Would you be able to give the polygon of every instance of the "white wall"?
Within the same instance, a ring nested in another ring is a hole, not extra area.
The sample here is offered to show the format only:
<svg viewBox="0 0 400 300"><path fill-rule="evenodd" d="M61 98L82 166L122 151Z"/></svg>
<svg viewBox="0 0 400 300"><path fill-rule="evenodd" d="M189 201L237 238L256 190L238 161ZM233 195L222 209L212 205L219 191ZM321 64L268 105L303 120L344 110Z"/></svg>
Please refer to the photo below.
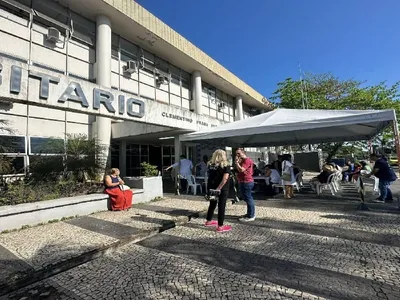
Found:
<svg viewBox="0 0 400 300"><path fill-rule="evenodd" d="M72 12L71 16L74 23L74 32L70 41L65 41L65 29L60 29L62 40L54 46L46 41L47 28L54 25L35 16L32 30L30 34L28 15L20 17L0 8L0 52L32 63L38 67L51 70L71 77L85 80L94 81L95 47L95 23ZM149 99L175 106L188 111L191 107L191 75L146 51L142 50L134 44L113 33L112 44L112 74L111 79L113 88ZM205 90L203 103L204 107L203 114L227 122L234 121L234 110L233 97L206 84L210 89ZM34 9L54 19L63 24L67 25L69 12L65 8L51 0L34 1ZM141 70L129 76L122 71L127 60L140 60L143 56L148 70ZM154 67L171 75L171 80L168 84L157 86L155 82ZM225 104L224 108L218 108L216 102ZM29 47L30 35L32 39L32 47Z"/></svg>

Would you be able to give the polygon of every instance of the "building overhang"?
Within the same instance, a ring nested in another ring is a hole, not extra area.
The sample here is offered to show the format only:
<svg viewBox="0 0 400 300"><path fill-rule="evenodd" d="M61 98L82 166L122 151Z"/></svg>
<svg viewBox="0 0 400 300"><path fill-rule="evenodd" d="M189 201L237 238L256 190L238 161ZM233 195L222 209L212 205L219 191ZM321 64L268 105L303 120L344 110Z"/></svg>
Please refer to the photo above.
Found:
<svg viewBox="0 0 400 300"><path fill-rule="evenodd" d="M139 46L148 51L173 64L178 66L187 72L200 71L204 81L233 96L241 96L244 103L250 106L267 110L272 110L273 106L266 98L236 76L190 42L156 17L134 1L130 0L57 0L60 4L68 7L73 11L78 13L94 21L99 14L104 14L110 18L114 32L135 43Z"/></svg>

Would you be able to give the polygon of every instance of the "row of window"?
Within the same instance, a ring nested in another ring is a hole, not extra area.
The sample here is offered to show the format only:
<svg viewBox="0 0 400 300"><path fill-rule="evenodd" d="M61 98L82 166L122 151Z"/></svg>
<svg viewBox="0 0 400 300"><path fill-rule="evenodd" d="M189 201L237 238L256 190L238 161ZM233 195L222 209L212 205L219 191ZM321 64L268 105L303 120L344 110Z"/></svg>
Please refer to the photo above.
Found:
<svg viewBox="0 0 400 300"><path fill-rule="evenodd" d="M129 91L135 87L125 87L135 83L128 83L121 73L121 63L119 69L118 74L123 82L113 87L138 94L146 98L153 99L190 109L189 103L191 96L191 74L177 67L132 43L113 32L111 45L113 58L124 63L130 60L136 61L141 70L155 80L155 69L170 75L171 82L165 90L162 86L158 95L154 85L148 86L149 82L142 82L142 93L138 84L137 91ZM28 0L19 0L22 4L40 13L34 15L34 22L42 25L46 28L56 26L64 36L67 28L71 28L72 20L74 29L71 39L83 47L72 51L82 53L67 63L62 59L54 59L53 63L60 64L61 71L71 66L70 70L64 70L67 74L88 80L93 80L93 62L95 61L96 27L95 23L69 10L65 7L51 0L32 1ZM213 117L229 121L233 121L233 98L226 94L203 82L204 87L207 91L207 101L204 113ZM12 5L2 2L1 7L28 21L29 13ZM66 56L73 55L69 53L70 46L66 48ZM36 54L40 59L44 55ZM168 92L167 97L161 92ZM62 51L56 54L62 55ZM135 79L139 83L139 78Z"/></svg>
<svg viewBox="0 0 400 300"><path fill-rule="evenodd" d="M60 149L63 149L64 141L63 139L58 139L39 137L29 137L29 142L28 144L25 136L0 135L0 153L7 154L19 155L32 154L56 154L60 153Z"/></svg>
<svg viewBox="0 0 400 300"><path fill-rule="evenodd" d="M169 166L173 163L174 159L174 146L156 146L148 145L130 144L126 144L126 176L139 176L143 175L143 169L141 165L142 162L148 162L152 164L157 166L161 172L163 167ZM119 168L119 159L120 155L119 150L119 142L113 142L111 148L111 166Z"/></svg>

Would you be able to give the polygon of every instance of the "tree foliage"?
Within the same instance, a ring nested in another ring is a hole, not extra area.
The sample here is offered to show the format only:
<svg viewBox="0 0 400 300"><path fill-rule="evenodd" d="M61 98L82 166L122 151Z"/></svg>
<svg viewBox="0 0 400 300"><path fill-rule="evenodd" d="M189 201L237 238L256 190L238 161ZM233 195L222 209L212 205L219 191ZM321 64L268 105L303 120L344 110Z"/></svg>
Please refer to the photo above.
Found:
<svg viewBox="0 0 400 300"><path fill-rule="evenodd" d="M337 110L341 109L364 110L370 109L374 110L391 109L395 109L398 119L400 112L399 89L399 81L390 87L384 82L372 86L368 86L363 82L351 79L346 80L342 80L330 74L307 74L302 81L289 78L279 83L277 89L270 98L278 107L296 109L308 108L311 109L322 109ZM343 147L343 143L327 143L318 145L324 152L328 152L330 158ZM384 138L391 133L392 129L388 129L377 139L388 143ZM373 141L374 145L379 142Z"/></svg>
<svg viewBox="0 0 400 300"><path fill-rule="evenodd" d="M42 155L40 154L32 158L29 168L33 180L38 181L44 180L44 177L50 180L56 180L60 178L78 180L76 181L82 182L86 179L95 179L101 169L101 163L100 159L102 150L102 146L99 145L95 139L89 139L85 134L78 134L74 135L67 135L65 142L63 142L57 139L52 139L42 147L43 153L52 153L52 155Z"/></svg>

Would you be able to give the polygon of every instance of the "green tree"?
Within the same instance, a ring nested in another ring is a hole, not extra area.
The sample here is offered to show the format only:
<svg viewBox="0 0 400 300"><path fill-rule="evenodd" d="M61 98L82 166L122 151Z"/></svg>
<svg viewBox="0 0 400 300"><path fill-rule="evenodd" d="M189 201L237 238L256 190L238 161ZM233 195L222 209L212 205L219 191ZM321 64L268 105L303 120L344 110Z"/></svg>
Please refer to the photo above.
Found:
<svg viewBox="0 0 400 300"><path fill-rule="evenodd" d="M364 82L351 79L347 80L342 80L330 74L307 74L302 81L289 78L279 83L277 89L270 98L278 107L296 109L306 108L313 109L325 109L329 110L344 109L364 110L369 109L379 110L384 109L395 109L398 117L400 112L399 91L399 81L390 87L384 82L371 86L365 86ZM318 145L323 151L328 153L328 159L332 158L339 151L343 148L344 143L326 143ZM387 128L385 134L390 133L391 129ZM354 143L353 146L360 148L358 143Z"/></svg>
<svg viewBox="0 0 400 300"><path fill-rule="evenodd" d="M52 153L52 155L37 155L32 161L29 168L34 180L42 180L46 178L49 180L57 180L61 178L74 180L82 182L86 179L95 179L99 173L101 166L100 155L103 149L97 142L96 139L91 139L83 134L76 134L72 135L68 134L64 143L58 139L51 139L43 146L42 151L44 153Z"/></svg>
<svg viewBox="0 0 400 300"><path fill-rule="evenodd" d="M3 154L8 152L8 148L12 145L3 144L5 143L0 142L0 178L1 184L4 184L4 175L10 174L13 170L13 167L12 160L13 159ZM9 121L2 119L0 119L0 132L5 132L11 135L12 131L12 129L8 126L10 125Z"/></svg>

